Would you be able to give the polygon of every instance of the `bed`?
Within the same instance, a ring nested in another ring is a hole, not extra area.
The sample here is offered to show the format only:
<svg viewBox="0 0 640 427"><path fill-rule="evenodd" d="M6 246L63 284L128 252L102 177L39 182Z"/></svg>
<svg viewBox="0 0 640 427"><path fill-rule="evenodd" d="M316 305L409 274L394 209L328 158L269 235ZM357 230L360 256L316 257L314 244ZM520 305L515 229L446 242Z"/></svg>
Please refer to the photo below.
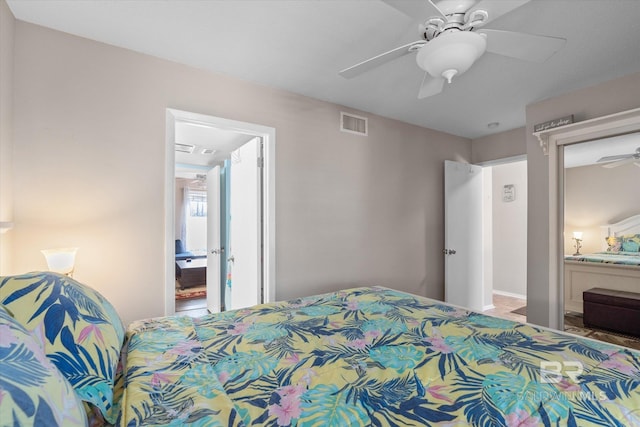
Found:
<svg viewBox="0 0 640 427"><path fill-rule="evenodd" d="M565 310L579 313L583 313L583 292L592 288L600 288L640 293L640 253L637 249L640 245L640 215L634 215L622 221L600 227L601 231L602 251L593 254L567 255L564 259L564 280Z"/></svg>
<svg viewBox="0 0 640 427"><path fill-rule="evenodd" d="M84 426L83 412L94 426L102 418L121 426L161 425L222 426L264 425L269 426L606 426L640 425L640 353L629 349L481 314L429 299L381 287L363 287L210 315L195 319L177 316L134 321L125 332L110 304L95 291L71 279L54 274L34 273L0 279L0 330L3 334L0 356L3 397L0 405L2 420L12 419L16 425L30 425L38 414L47 425ZM55 377L48 386L62 385L61 391L33 385L41 380L20 367L19 358L43 364L41 370Z"/></svg>

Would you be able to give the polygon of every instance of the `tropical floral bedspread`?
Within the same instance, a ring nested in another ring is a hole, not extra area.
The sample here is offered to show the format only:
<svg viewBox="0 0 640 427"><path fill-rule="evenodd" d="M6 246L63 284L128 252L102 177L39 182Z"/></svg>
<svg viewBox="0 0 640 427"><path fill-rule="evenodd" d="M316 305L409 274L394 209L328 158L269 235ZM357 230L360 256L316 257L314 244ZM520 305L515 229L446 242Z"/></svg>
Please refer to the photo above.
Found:
<svg viewBox="0 0 640 427"><path fill-rule="evenodd" d="M626 349L471 312L438 302L384 288L361 288L201 317L170 317L136 322L129 327L125 393L121 420L123 425L272 426L520 426L640 426L640 353Z"/></svg>
<svg viewBox="0 0 640 427"><path fill-rule="evenodd" d="M616 264L620 265L635 266L640 266L640 252L598 252L592 254L570 255L565 256L565 261L574 261L598 263Z"/></svg>

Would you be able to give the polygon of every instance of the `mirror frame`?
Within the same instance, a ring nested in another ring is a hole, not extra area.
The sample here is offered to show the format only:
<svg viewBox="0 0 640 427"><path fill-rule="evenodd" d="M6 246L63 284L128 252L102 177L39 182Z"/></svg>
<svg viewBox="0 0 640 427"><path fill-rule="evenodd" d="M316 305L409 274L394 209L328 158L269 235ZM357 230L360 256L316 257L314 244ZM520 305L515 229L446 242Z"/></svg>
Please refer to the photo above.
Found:
<svg viewBox="0 0 640 427"><path fill-rule="evenodd" d="M564 274L563 249L564 239L563 235L564 223L564 155L563 146L583 142L631 133L640 131L640 108L617 113L534 133L538 140L543 151L548 157L549 183L549 320L549 327L560 330L564 330Z"/></svg>

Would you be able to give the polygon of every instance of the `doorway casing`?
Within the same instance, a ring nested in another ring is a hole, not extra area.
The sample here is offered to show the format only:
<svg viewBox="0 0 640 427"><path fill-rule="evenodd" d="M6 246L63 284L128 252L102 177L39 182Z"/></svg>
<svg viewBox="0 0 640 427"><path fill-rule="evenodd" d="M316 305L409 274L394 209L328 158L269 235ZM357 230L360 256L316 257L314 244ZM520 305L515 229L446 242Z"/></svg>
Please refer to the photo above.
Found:
<svg viewBox="0 0 640 427"><path fill-rule="evenodd" d="M564 264L563 260L564 244L563 230L564 218L564 155L563 146L598 139L640 131L640 107L631 110L587 120L540 132L533 133L539 140L544 153L549 156L548 166L549 170L549 290L548 294L549 320L549 327L563 331L564 315Z"/></svg>
<svg viewBox="0 0 640 427"><path fill-rule="evenodd" d="M165 229L165 266L164 270L165 292L165 315L175 314L175 211L175 122L180 121L212 127L261 137L264 145L263 181L262 185L263 223L262 230L263 252L262 274L263 278L264 302L275 301L276 274L275 243L275 128L261 125L168 108L166 112L165 183L164 199L165 203L165 213L164 217Z"/></svg>

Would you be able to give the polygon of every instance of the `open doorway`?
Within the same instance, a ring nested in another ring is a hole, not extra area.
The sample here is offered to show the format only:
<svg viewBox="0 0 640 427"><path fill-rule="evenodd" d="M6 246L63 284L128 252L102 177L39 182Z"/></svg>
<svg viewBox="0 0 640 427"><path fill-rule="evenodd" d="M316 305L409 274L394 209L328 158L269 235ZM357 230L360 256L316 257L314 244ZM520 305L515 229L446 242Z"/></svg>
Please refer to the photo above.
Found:
<svg viewBox="0 0 640 427"><path fill-rule="evenodd" d="M507 162L502 162L491 167L492 183L492 213L491 217L492 255L492 283L491 296L495 315L517 321L526 321L527 291L527 185L527 159L518 157Z"/></svg>
<svg viewBox="0 0 640 427"><path fill-rule="evenodd" d="M523 159L492 166L492 229L493 251L493 293L522 299L526 300L527 220L527 160Z"/></svg>
<svg viewBox="0 0 640 427"><path fill-rule="evenodd" d="M445 162L445 285L445 301L490 314L515 320L526 321L527 233L527 157L519 156L475 165L453 162Z"/></svg>
<svg viewBox="0 0 640 427"><path fill-rule="evenodd" d="M178 153L176 155L175 182L175 236L176 284L175 311L179 312L206 309L207 287L206 271L207 267L207 223L209 214L207 194L207 176L208 166L198 168L196 164L182 163L181 154L189 155L194 153Z"/></svg>
<svg viewBox="0 0 640 427"><path fill-rule="evenodd" d="M485 313L518 321L526 321L527 289L527 207L528 202L527 187L527 163L526 156L511 157L483 164L483 171L486 183L485 190L489 195L485 201L485 219L483 226L488 243L484 245L485 257Z"/></svg>
<svg viewBox="0 0 640 427"><path fill-rule="evenodd" d="M167 112L166 219L165 239L167 256L166 263L165 312L172 315L183 294L206 301L206 309L212 312L275 300L275 129L262 126L168 108ZM238 228L233 234L233 224Z"/></svg>

